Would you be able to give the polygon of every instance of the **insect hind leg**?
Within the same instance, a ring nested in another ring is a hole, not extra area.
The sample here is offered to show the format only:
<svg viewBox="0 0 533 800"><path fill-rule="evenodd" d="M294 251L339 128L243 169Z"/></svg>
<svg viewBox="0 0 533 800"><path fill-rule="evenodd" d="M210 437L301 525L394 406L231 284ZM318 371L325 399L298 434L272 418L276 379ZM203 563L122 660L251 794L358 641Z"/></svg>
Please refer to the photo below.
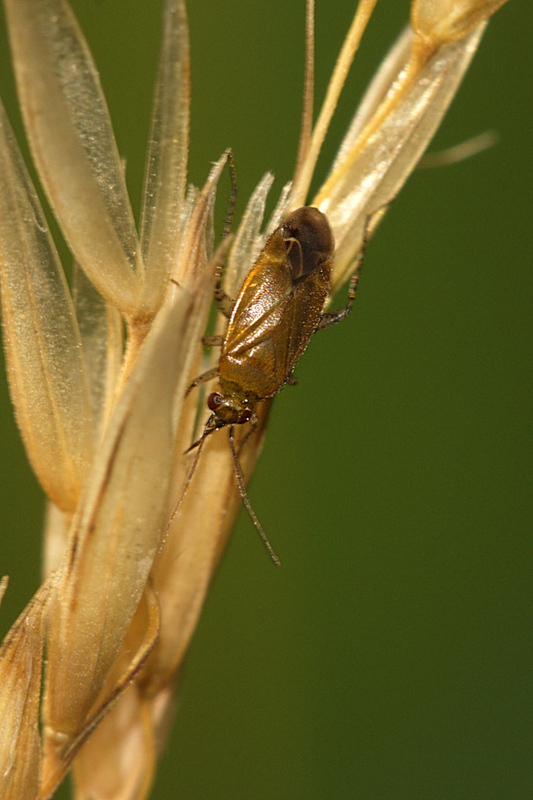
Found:
<svg viewBox="0 0 533 800"><path fill-rule="evenodd" d="M223 241L230 235L234 214L237 197L237 184L235 166L233 154L230 148L227 152L227 162L230 174L231 188L230 198L222 238ZM229 319L231 315L235 301L225 291L222 286L222 280L223 262L216 265L215 276L215 287L214 291L215 301L219 310L225 317Z"/></svg>
<svg viewBox="0 0 533 800"><path fill-rule="evenodd" d="M321 317L317 330L321 330L331 326L348 317L351 312L353 307L365 253L370 237L372 222L374 218L388 207L392 203L394 198L393 198L366 216L362 242L356 257L354 270L351 277L348 290L348 300L345 308L332 312L324 312Z"/></svg>
<svg viewBox="0 0 533 800"><path fill-rule="evenodd" d="M348 317L352 310L354 302L359 279L362 260L359 253L358 255L356 267L350 281L348 293L348 301L345 308L332 312L324 312L321 317L316 331L322 330L335 324Z"/></svg>
<svg viewBox="0 0 533 800"><path fill-rule="evenodd" d="M217 265L216 278L216 282L214 291L215 301L218 309L228 320L231 316L235 301L224 290L221 283L222 265L220 265L220 270Z"/></svg>

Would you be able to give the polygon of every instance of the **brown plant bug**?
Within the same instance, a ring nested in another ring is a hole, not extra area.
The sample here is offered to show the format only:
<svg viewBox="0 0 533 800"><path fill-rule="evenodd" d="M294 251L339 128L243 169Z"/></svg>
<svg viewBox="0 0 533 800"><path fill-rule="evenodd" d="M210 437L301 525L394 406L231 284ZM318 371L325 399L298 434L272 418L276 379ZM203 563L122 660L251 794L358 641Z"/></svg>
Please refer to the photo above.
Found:
<svg viewBox="0 0 533 800"><path fill-rule="evenodd" d="M240 495L250 517L271 557L276 564L280 563L249 501L235 445L234 426L250 422L252 433L257 422L255 411L257 404L277 394L285 383L295 383L292 372L314 333L346 318L352 310L369 229L367 222L363 241L350 282L347 307L335 312L323 312L330 291L334 246L334 236L326 216L317 207L305 206L292 211L269 238L246 278L235 301L222 289L221 278L222 266L217 269L215 299L219 310L229 319L225 335L207 337L202 341L209 346L221 346L219 365L199 376L189 387L188 392L205 381L218 378L219 388L208 396L207 404L211 414L206 423L201 437L188 450L198 447L198 453L188 478L186 488L192 476L204 438L219 429L228 426L230 446Z"/></svg>

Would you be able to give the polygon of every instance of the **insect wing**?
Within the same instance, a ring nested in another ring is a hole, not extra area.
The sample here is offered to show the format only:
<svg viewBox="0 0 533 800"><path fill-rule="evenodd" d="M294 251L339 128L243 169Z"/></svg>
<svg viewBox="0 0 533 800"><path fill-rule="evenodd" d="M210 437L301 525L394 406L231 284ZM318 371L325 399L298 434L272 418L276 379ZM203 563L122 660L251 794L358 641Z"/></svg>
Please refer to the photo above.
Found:
<svg viewBox="0 0 533 800"><path fill-rule="evenodd" d="M228 327L222 353L220 367L221 376L253 392L260 398L272 396L280 389L307 345L318 324L329 287L330 262L326 262L316 271L299 282L293 280L284 240L280 233L276 232L271 238L246 280L237 299Z"/></svg>

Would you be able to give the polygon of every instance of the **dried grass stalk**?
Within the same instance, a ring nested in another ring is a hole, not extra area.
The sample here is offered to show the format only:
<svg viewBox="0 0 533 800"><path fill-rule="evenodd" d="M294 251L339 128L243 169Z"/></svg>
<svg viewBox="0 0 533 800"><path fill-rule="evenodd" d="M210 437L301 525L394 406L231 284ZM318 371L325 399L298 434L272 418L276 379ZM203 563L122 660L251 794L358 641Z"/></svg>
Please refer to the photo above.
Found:
<svg viewBox="0 0 533 800"><path fill-rule="evenodd" d="M167 0L147 164L140 236L135 229L122 169L95 64L66 0L5 0L19 99L36 168L51 207L76 260L73 300L35 193L4 115L0 116L0 271L4 334L12 399L28 456L49 500L46 530L45 582L9 633L0 653L0 767L2 798L49 798L73 762L76 795L79 799L136 800L147 796L175 702L177 676L239 506L231 455L222 432L207 439L186 496L181 493L194 457L183 453L202 429L205 413L195 394L184 397L187 384L200 371L201 337L207 323L215 266L226 259L225 288L233 297L268 237L289 210L305 203L318 155L348 70L376 0L360 2L316 125L312 125L312 0L308 0L306 97L295 181L284 188L271 219L264 223L265 203L274 178L267 173L254 191L237 232L215 249L212 217L217 184L229 156L223 153L201 191L186 184L189 112L189 43L184 0ZM414 0L411 23L383 63L354 118L327 179L312 202L328 215L337 243L333 291L350 273L369 219L375 225L420 158L453 97L482 36L486 21L503 0ZM257 428L240 457L247 480L259 455L271 400L262 403ZM46 642L48 661L42 710L42 746L38 727L42 654Z"/></svg>

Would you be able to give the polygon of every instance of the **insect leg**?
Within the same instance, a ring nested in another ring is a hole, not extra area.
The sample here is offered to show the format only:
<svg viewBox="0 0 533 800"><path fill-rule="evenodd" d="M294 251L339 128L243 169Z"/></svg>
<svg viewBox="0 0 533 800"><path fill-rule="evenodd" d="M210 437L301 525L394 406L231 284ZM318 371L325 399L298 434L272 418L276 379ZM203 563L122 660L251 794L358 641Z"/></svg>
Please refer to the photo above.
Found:
<svg viewBox="0 0 533 800"><path fill-rule="evenodd" d="M223 315L229 318L233 309L234 301L224 290L222 287L221 277L225 260L232 240L231 233L223 238L214 255L211 262L214 266L214 276L215 280L214 291L215 300L219 309Z"/></svg>
<svg viewBox="0 0 533 800"><path fill-rule="evenodd" d="M218 376L219 374L218 366L207 371L196 378L190 385L187 389L186 396L190 393L190 391L200 384L208 381Z"/></svg>
<svg viewBox="0 0 533 800"><path fill-rule="evenodd" d="M376 216L382 212L392 203L395 198L394 197L384 203L372 212L367 215L364 228L363 237L360 249L356 257L354 270L350 280L348 292L348 301L345 308L335 312L326 312L322 314L317 330L321 330L330 326L346 318L350 313L353 307L355 297L365 253L370 237L372 221Z"/></svg>
<svg viewBox="0 0 533 800"><path fill-rule="evenodd" d="M348 301L344 309L332 312L326 312L322 314L317 330L321 330L330 326L346 318L351 313L353 306L360 275L362 265L367 244L368 244L370 233L370 224L374 214L367 216L361 247L356 258L355 267L350 280L348 292Z"/></svg>
<svg viewBox="0 0 533 800"><path fill-rule="evenodd" d="M220 265L220 269L218 265L215 273L216 279L215 287L214 291L215 301L219 310L228 320L231 316L235 300L226 293L222 287L221 281L222 265Z"/></svg>
<svg viewBox="0 0 533 800"><path fill-rule="evenodd" d="M219 310L225 317L229 319L231 315L235 301L223 289L221 279L224 263L231 241L228 237L229 234L224 233L224 238L215 255L217 261L214 273L215 280L214 293L215 301Z"/></svg>
<svg viewBox="0 0 533 800"><path fill-rule="evenodd" d="M204 346L211 347L222 346L224 339L224 335L213 335L211 336L206 336L202 338L202 343Z"/></svg>
<svg viewBox="0 0 533 800"><path fill-rule="evenodd" d="M234 160L232 152L230 148L227 152L227 161L230 173L231 187L231 191L228 209L222 238L223 242L230 234L237 197L237 184ZM225 317L229 319L234 305L234 300L223 290L221 279L223 268L223 262L216 265L215 276L215 287L214 291L215 299L218 309Z"/></svg>
<svg viewBox="0 0 533 800"><path fill-rule="evenodd" d="M359 276L361 262L358 255L358 263L350 281L347 304L345 308L338 311L330 312L324 312L321 316L317 331L322 330L346 318L350 314L353 307Z"/></svg>

